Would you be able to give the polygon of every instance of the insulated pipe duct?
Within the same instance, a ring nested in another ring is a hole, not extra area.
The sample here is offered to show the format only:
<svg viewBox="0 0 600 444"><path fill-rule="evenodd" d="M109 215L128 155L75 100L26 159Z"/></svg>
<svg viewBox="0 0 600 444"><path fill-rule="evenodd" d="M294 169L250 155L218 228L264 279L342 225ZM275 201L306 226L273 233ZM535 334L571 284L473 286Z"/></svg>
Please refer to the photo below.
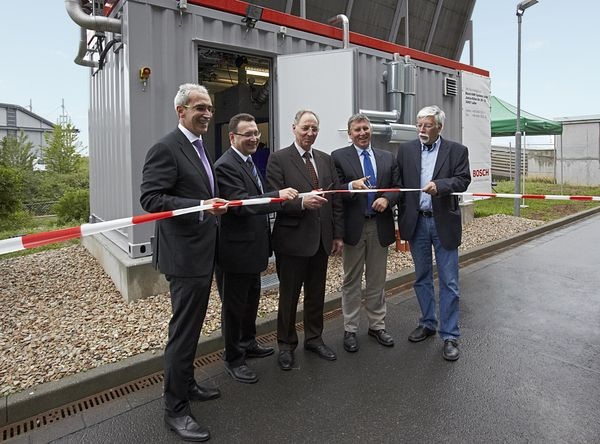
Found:
<svg viewBox="0 0 600 444"><path fill-rule="evenodd" d="M402 97L402 122L406 124L416 124L416 88L417 66L410 62L410 56L405 56L403 69L404 75L404 89Z"/></svg>
<svg viewBox="0 0 600 444"><path fill-rule="evenodd" d="M398 53L394 53L393 60L387 63L387 70L385 74L387 101L387 107L389 111L394 110L401 114L402 112L402 97L404 89L404 76L405 70ZM398 122L399 118L395 121Z"/></svg>
<svg viewBox="0 0 600 444"><path fill-rule="evenodd" d="M388 142L404 142L412 140L415 138L416 130L415 126L411 125L399 124L395 123L383 124L371 124L371 126L373 135L382 135L388 138Z"/></svg>
<svg viewBox="0 0 600 444"><path fill-rule="evenodd" d="M80 39L77 56L74 60L75 63L79 65L94 68L99 67L99 63L92 60L85 60L85 56L87 52L87 30L83 28L80 28Z"/></svg>
<svg viewBox="0 0 600 444"><path fill-rule="evenodd" d="M398 110L388 111L384 111L368 110L360 109L359 113L366 115L372 122L385 122L394 123L398 122L400 118L400 114Z"/></svg>
<svg viewBox="0 0 600 444"><path fill-rule="evenodd" d="M121 34L121 27L122 29L121 21L117 19L86 14L82 7L81 0L65 0L65 7L69 16L72 20L83 28L98 31L117 33Z"/></svg>
<svg viewBox="0 0 600 444"><path fill-rule="evenodd" d="M340 14L336 16L329 19L328 22L329 24L333 25L337 24L341 22L343 31L343 48L345 49L349 48L349 20L347 16L343 14Z"/></svg>

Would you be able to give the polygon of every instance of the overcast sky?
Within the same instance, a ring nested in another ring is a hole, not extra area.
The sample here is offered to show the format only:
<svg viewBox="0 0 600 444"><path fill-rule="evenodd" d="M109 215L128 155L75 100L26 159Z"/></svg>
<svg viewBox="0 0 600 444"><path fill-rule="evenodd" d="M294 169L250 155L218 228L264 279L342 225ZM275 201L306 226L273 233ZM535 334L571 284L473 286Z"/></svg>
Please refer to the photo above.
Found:
<svg viewBox="0 0 600 444"><path fill-rule="evenodd" d="M88 142L87 119L89 100L89 69L76 65L73 61L77 51L79 38L78 26L68 17L62 0L39 0L34 2L3 1L0 19L0 52L2 63L0 71L0 102L17 104L26 107L31 103L34 111L50 121L56 121L62 112L61 103L64 98L66 112L81 131L81 140L86 146ZM549 118L567 116L600 114L600 70L598 21L600 17L600 0L541 0L524 13L522 31L522 84L521 107L529 112ZM500 0L477 0L473 16L474 26L474 65L490 71L493 95L516 105L517 35L516 1ZM468 46L462 60L468 62Z"/></svg>

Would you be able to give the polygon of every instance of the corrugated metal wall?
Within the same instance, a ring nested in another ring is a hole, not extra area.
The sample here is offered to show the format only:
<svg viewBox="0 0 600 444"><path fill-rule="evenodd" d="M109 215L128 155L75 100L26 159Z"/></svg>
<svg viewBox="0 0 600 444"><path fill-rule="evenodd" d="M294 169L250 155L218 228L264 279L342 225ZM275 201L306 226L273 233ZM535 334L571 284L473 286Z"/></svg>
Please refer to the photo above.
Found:
<svg viewBox="0 0 600 444"><path fill-rule="evenodd" d="M139 204L139 187L145 155L150 146L178 124L172 103L178 84L197 81L197 47L201 46L271 57L278 55L342 48L342 42L291 29L284 35L280 34L278 26L261 22L252 30L247 30L239 16L190 5L184 14L180 14L173 2L156 0L141 2L130 0L123 5L123 46L118 53L110 52L103 70L95 74L91 80L90 136L91 180L91 210L95 220L107 220L143 213ZM358 108L385 110L386 99L382 76L386 68L383 62L391 60L393 55L361 47L358 59ZM417 107L435 103L440 104L448 114L460 116L459 97L447 98L442 96L443 74L434 67L418 62L419 70L417 84ZM133 258L150 254L148 244L153 231L152 224L143 224L108 236ZM449 121L444 134L459 141L460 123ZM151 67L152 73L145 90L138 76L139 69L144 66ZM446 69L445 73L457 73Z"/></svg>

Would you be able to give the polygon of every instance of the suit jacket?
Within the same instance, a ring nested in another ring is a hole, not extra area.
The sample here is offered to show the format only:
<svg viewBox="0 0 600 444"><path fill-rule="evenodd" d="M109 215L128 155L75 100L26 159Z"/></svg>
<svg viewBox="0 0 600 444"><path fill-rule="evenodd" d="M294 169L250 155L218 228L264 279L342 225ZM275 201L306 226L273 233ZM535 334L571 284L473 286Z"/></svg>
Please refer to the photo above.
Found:
<svg viewBox="0 0 600 444"><path fill-rule="evenodd" d="M199 205L200 201L213 198L208 177L201 161L194 147L179 129L175 129L151 147L147 154L143 171L140 202L144 210L151 212L166 211ZM185 277L196 277L212 275L215 259L217 236L217 222L215 216L205 211L201 216L197 212L157 221L155 227L155 236L152 241L153 251L153 265L166 275ZM218 195L217 183L215 185L215 195Z"/></svg>
<svg viewBox="0 0 600 444"><path fill-rule="evenodd" d="M272 252L271 246L270 225L268 214L281 208L281 203L262 205L233 207L221 216L221 220L218 247L219 266L223 271L233 273L260 273L267 268L269 258ZM219 186L221 197L230 200L245 199L261 197L278 197L280 192L274 191L262 194L258 184L254 178L251 170L238 154L231 147L215 162L216 176ZM266 181L262 179L263 189L266 189Z"/></svg>
<svg viewBox="0 0 600 444"><path fill-rule="evenodd" d="M441 138L440 144L432 179L436 185L438 194L432 197L432 209L438 235L443 246L447 249L455 249L460 245L462 232L461 217L458 197L450 194L454 192L464 192L470 184L471 179L467 147L458 143ZM399 146L397 157L401 188L420 188L421 156L422 145L418 139ZM414 233L418 218L420 193L416 192L401 193L399 207L399 227L401 239L410 241Z"/></svg>
<svg viewBox="0 0 600 444"><path fill-rule="evenodd" d="M321 244L326 252L330 254L333 239L343 239L343 221L341 200L336 193L324 195L330 201L317 210L303 210L300 198L284 202L281 209L277 214L273 230L273 249L277 252L289 255L308 257L315 255ZM311 191L312 187L311 180L305 162L299 154L294 144L288 147L275 152L270 155L267 167L267 181L270 189L277 190L288 187L293 187L301 193ZM330 156L323 152L313 149L313 154L319 181L319 187L325 189L339 189L339 181L335 167Z"/></svg>
<svg viewBox="0 0 600 444"><path fill-rule="evenodd" d="M361 236L365 220L365 210L367 203L367 193L344 193L342 196L345 232L344 237L344 243L356 246ZM365 176L355 146L351 145L332 151L332 158L336 167L341 184L341 189L347 189L349 183ZM372 148L377 168L377 188L398 188L398 169L397 164L391 152ZM376 220L379 241L382 246L387 246L395 241L395 229L392 209L396 204L400 193L386 192L384 193L377 193L376 198L381 197L387 198L389 202L388 208L382 213L377 212L375 216Z"/></svg>

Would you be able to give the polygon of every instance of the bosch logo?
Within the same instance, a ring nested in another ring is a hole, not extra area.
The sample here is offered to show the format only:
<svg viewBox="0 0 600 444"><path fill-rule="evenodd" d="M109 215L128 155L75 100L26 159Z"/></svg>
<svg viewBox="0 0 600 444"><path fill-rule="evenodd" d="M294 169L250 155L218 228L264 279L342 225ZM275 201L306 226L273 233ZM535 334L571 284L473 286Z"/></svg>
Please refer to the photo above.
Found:
<svg viewBox="0 0 600 444"><path fill-rule="evenodd" d="M490 174L490 170L488 169L476 169L472 171L472 176L475 177L482 177L489 176Z"/></svg>

